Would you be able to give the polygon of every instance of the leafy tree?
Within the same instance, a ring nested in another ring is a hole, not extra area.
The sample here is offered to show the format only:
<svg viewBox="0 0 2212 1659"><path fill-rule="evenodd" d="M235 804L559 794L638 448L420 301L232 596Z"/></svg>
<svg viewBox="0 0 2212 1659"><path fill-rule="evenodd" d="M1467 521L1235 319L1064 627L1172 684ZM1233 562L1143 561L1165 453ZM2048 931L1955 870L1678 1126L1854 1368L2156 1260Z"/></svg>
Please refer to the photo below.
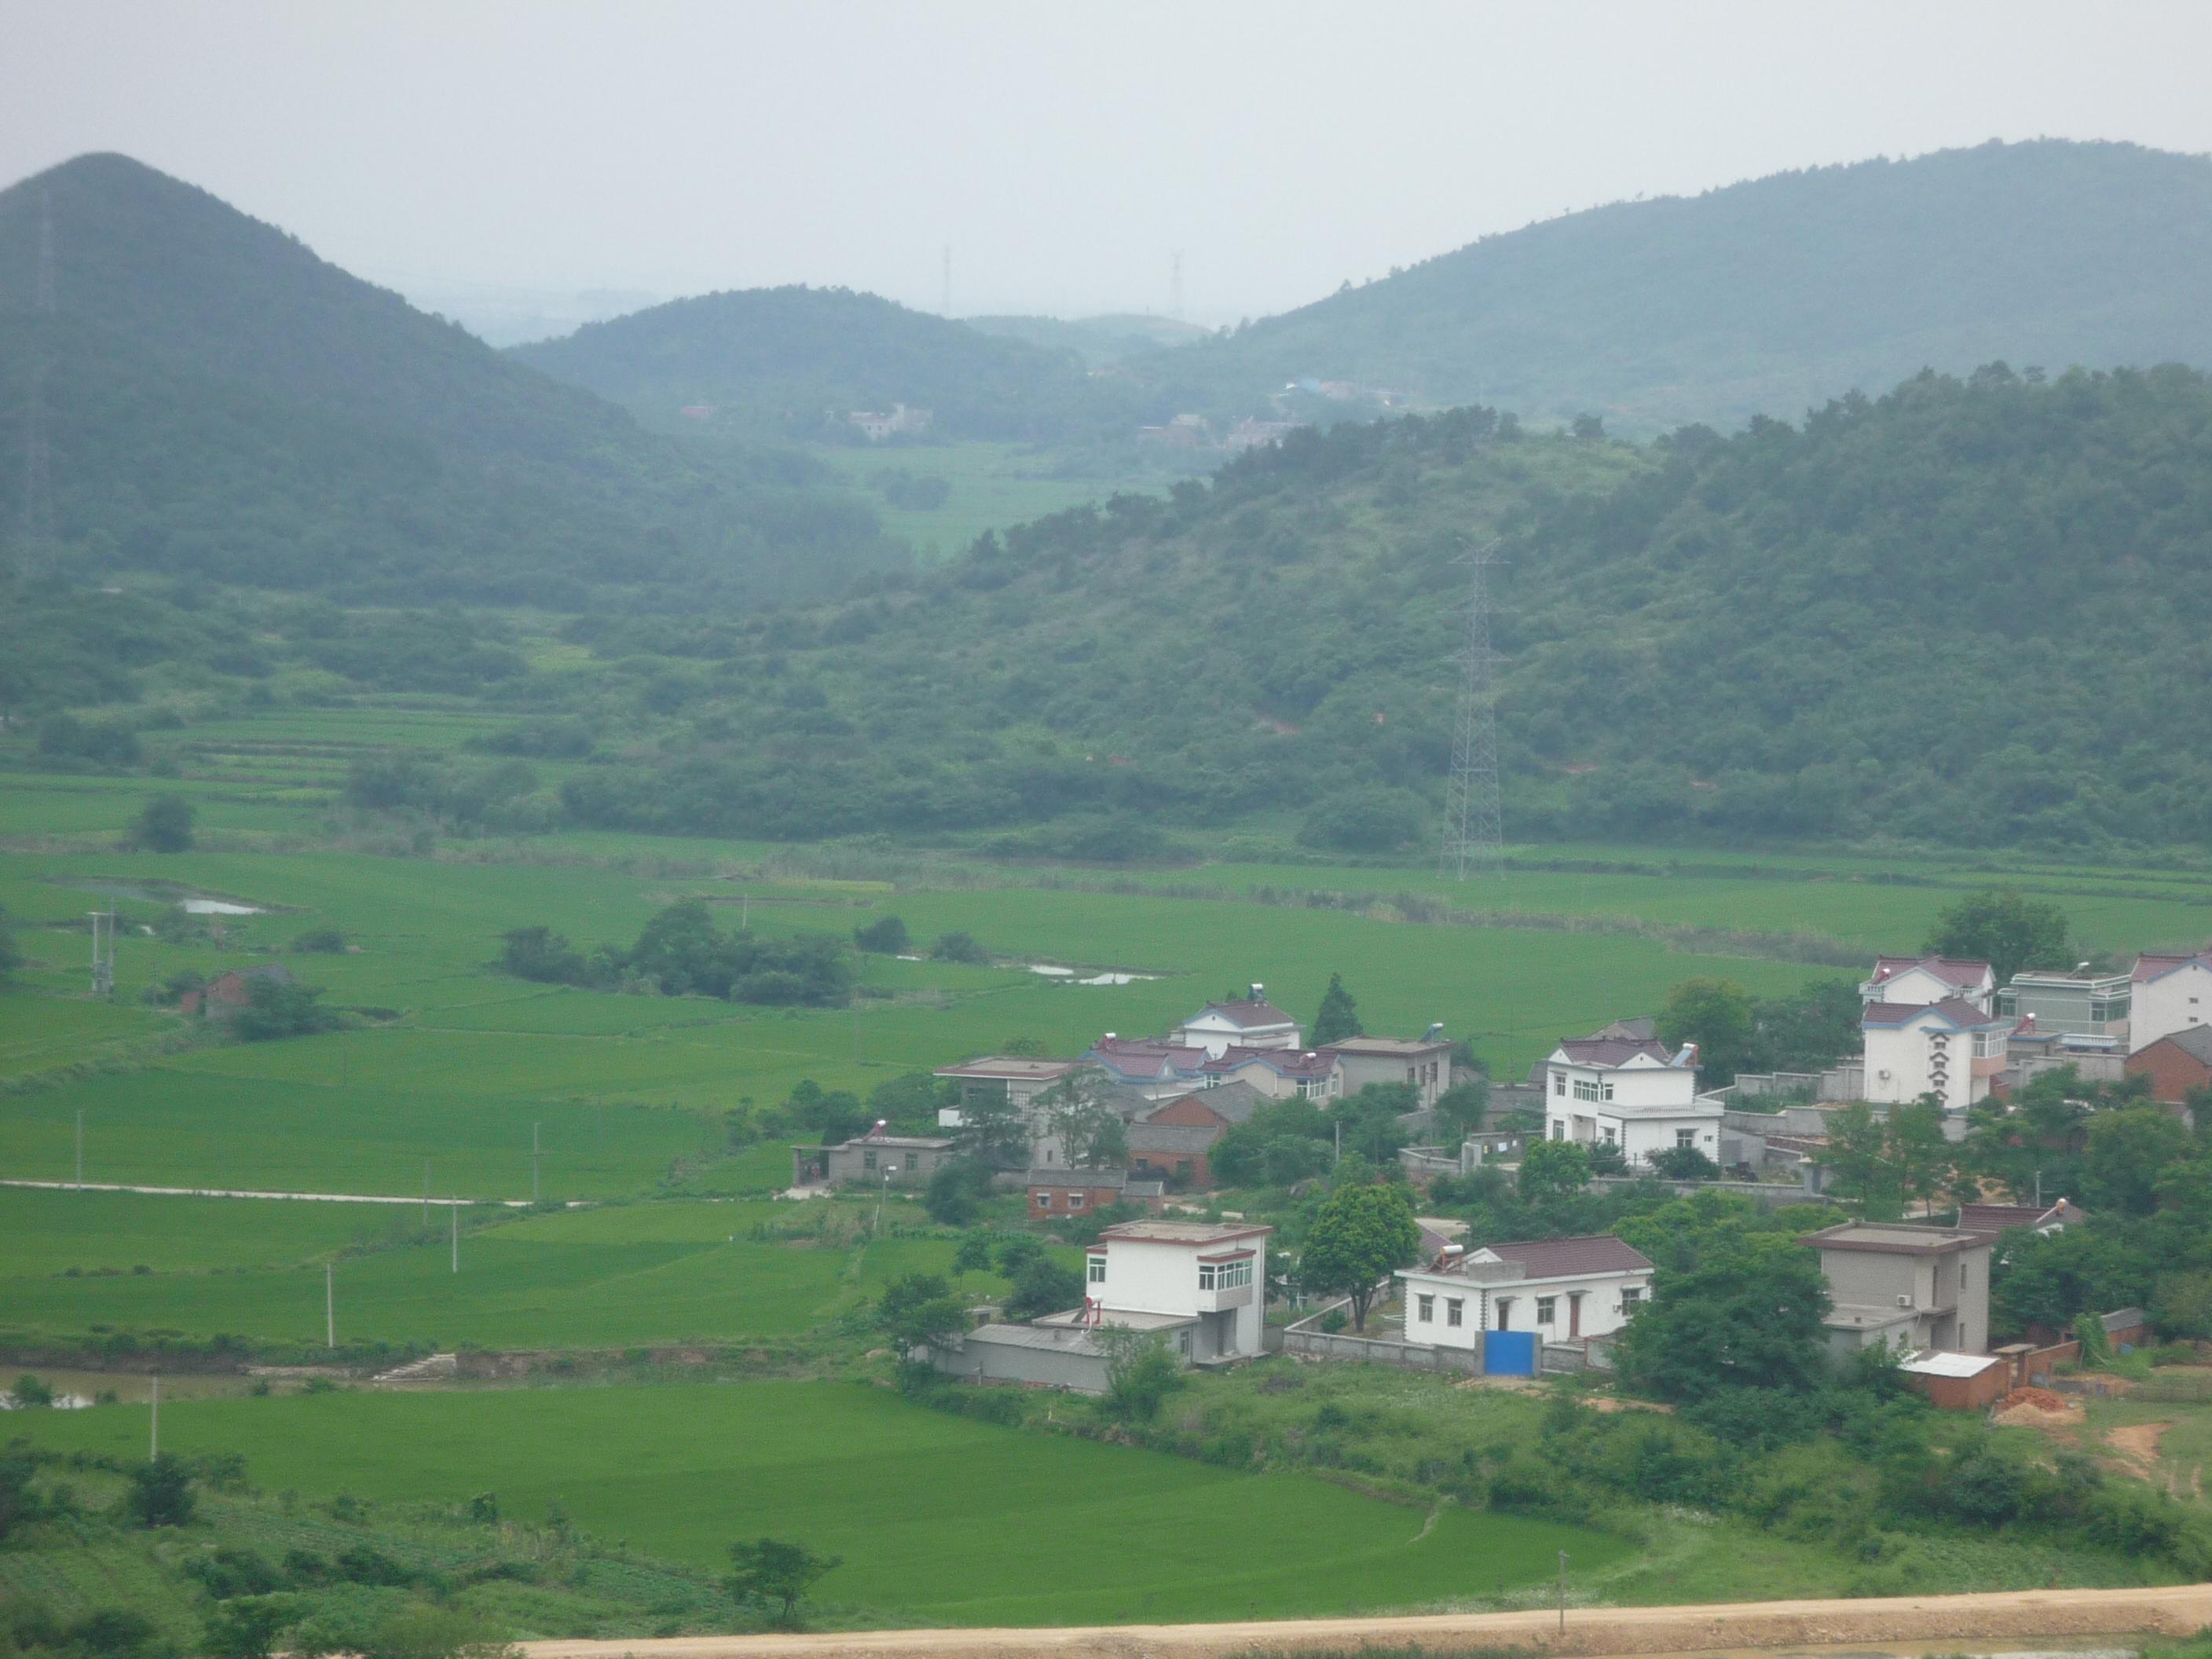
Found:
<svg viewBox="0 0 2212 1659"><path fill-rule="evenodd" d="M1301 846L1358 853L1388 853L1418 841L1422 832L1422 811L1419 799L1405 790L1390 789L1355 795L1320 804L1308 811L1297 835Z"/></svg>
<svg viewBox="0 0 2212 1659"><path fill-rule="evenodd" d="M1316 1176L1330 1167L1331 1123L1310 1100L1291 1098L1259 1105L1246 1121L1229 1127L1212 1149L1207 1162L1217 1180L1230 1186L1287 1187Z"/></svg>
<svg viewBox="0 0 2212 1659"><path fill-rule="evenodd" d="M1031 1125L1026 1109L1015 1106L1004 1094L981 1091L963 1097L960 1108L962 1121L952 1135L963 1157L992 1168L1022 1169L1028 1167L1032 1143Z"/></svg>
<svg viewBox="0 0 2212 1659"><path fill-rule="evenodd" d="M340 1030L345 1023L343 1015L319 1005L325 988L265 975L247 980L247 1003L238 1010L230 1023L233 1032L243 1041L269 1041Z"/></svg>
<svg viewBox="0 0 2212 1659"><path fill-rule="evenodd" d="M987 1231L976 1230L964 1233L957 1245L951 1264L953 1272L958 1273L988 1272L991 1265L991 1236Z"/></svg>
<svg viewBox="0 0 2212 1659"><path fill-rule="evenodd" d="M1881 1212L1895 1206L1898 1191L1896 1172L1891 1158L1887 1128L1864 1102L1855 1102L1830 1115L1826 1146L1814 1154L1814 1162L1833 1171L1838 1192L1855 1200L1862 1215Z"/></svg>
<svg viewBox="0 0 2212 1659"><path fill-rule="evenodd" d="M1816 1388L1826 1376L1824 1321L1832 1304L1814 1254L1786 1239L1768 1249L1746 1250L1682 1271L1662 1268L1654 1275L1653 1297L1615 1340L1616 1374L1637 1393L1665 1401L1696 1402L1731 1389L1801 1390Z"/></svg>
<svg viewBox="0 0 2212 1659"><path fill-rule="evenodd" d="M892 1280L878 1303L874 1318L877 1324L902 1355L921 1346L941 1347L965 1334L969 1326L965 1304L942 1275L916 1272Z"/></svg>
<svg viewBox="0 0 2212 1659"><path fill-rule="evenodd" d="M1340 1126L1342 1151L1348 1157L1356 1155L1379 1167L1392 1164L1401 1148L1410 1143L1413 1132L1401 1120L1417 1109L1419 1097L1413 1086L1403 1083L1369 1084L1352 1095L1340 1097L1327 1108L1326 1117L1332 1129Z"/></svg>
<svg viewBox="0 0 2212 1659"><path fill-rule="evenodd" d="M270 1659L279 1650L281 1636L294 1621L293 1608L288 1601L270 1596L246 1595L219 1601L208 1613L204 1628L200 1650L209 1659Z"/></svg>
<svg viewBox="0 0 2212 1659"><path fill-rule="evenodd" d="M1579 1144L1587 1158L1588 1170L1591 1176L1625 1176L1630 1172L1626 1153L1617 1143L1606 1140ZM1668 1155L1686 1149L1670 1148L1665 1153L1654 1155L1650 1162L1663 1175L1677 1165L1662 1162Z"/></svg>
<svg viewBox="0 0 2212 1659"><path fill-rule="evenodd" d="M2087 1121L2084 1199L2093 1210L2111 1209L2130 1216L2148 1216L2158 1205L2158 1188L2163 1171L2190 1158L2197 1151L2188 1129L2160 1106L2143 1105L2095 1113Z"/></svg>
<svg viewBox="0 0 2212 1659"><path fill-rule="evenodd" d="M1939 913L1935 928L1923 948L1929 953L1989 962L1997 983L2003 986L2022 969L2067 968L2073 964L2066 915L2057 904L2027 899L2016 888L1991 888L1969 894Z"/></svg>
<svg viewBox="0 0 2212 1659"><path fill-rule="evenodd" d="M1954 1164L1954 1153L1944 1133L1942 1105L1930 1095L1893 1107L1885 1127L1884 1149L1900 1199L1922 1201L1924 1214L1931 1212L1934 1199L1946 1188Z"/></svg>
<svg viewBox="0 0 2212 1659"><path fill-rule="evenodd" d="M1438 1133L1443 1144L1453 1146L1479 1133L1484 1125L1489 1109L1489 1085L1486 1079L1478 1076L1470 1081L1454 1085L1441 1094L1432 1108Z"/></svg>
<svg viewBox="0 0 2212 1659"><path fill-rule="evenodd" d="M22 966L25 959L18 944L12 923L4 908L0 908L0 988L9 982Z"/></svg>
<svg viewBox="0 0 2212 1659"><path fill-rule="evenodd" d="M1340 975L1333 972L1312 1025L1309 1041L1316 1048L1364 1035L1354 999L1343 985Z"/></svg>
<svg viewBox="0 0 2212 1659"><path fill-rule="evenodd" d="M304 931L292 939L290 948L295 954L344 954L348 947L348 939L343 931L333 927L322 927Z"/></svg>
<svg viewBox="0 0 2212 1659"><path fill-rule="evenodd" d="M842 1564L842 1557L819 1555L799 1544L763 1537L751 1543L733 1543L728 1551L734 1568L727 1583L732 1595L741 1605L773 1608L775 1623L795 1627L797 1606L818 1580Z"/></svg>
<svg viewBox="0 0 2212 1659"><path fill-rule="evenodd" d="M972 1157L957 1157L939 1164L931 1177L924 1194L924 1207L932 1219L945 1226L966 1226L974 1221L992 1189L993 1168Z"/></svg>
<svg viewBox="0 0 2212 1659"><path fill-rule="evenodd" d="M132 1469L126 1498L128 1508L139 1524L149 1528L186 1525L192 1518L198 1504L188 1466L173 1454L165 1452Z"/></svg>
<svg viewBox="0 0 2212 1659"><path fill-rule="evenodd" d="M896 955L908 953L912 943L906 924L896 915L887 915L854 930L854 940L859 948L870 953Z"/></svg>
<svg viewBox="0 0 2212 1659"><path fill-rule="evenodd" d="M27 1443L18 1439L0 1449L0 1544L4 1544L15 1529L40 1518L46 1511L45 1503L32 1485L38 1464Z"/></svg>
<svg viewBox="0 0 2212 1659"><path fill-rule="evenodd" d="M1665 1148L1650 1155L1648 1161L1654 1172L1670 1180L1681 1181L1705 1181L1717 1179L1722 1172L1716 1163L1694 1146L1675 1146Z"/></svg>
<svg viewBox="0 0 2212 1659"><path fill-rule="evenodd" d="M1855 981L1839 978L1818 980L1790 994L1756 1001L1753 1010L1754 1033L1741 1071L1814 1073L1861 1050L1863 1003Z"/></svg>
<svg viewBox="0 0 2212 1659"><path fill-rule="evenodd" d="M515 976L538 982L579 985L588 982L587 963L582 953L575 950L567 938L540 924L504 933L501 968Z"/></svg>
<svg viewBox="0 0 2212 1659"><path fill-rule="evenodd" d="M1659 1040L1672 1050L1688 1042L1698 1044L1698 1067L1701 1079L1711 1085L1733 1079L1750 1054L1755 1031L1754 1006L1749 994L1735 981L1703 975L1678 982L1670 991L1656 1022Z"/></svg>
<svg viewBox="0 0 2212 1659"><path fill-rule="evenodd" d="M1082 1273L1041 1255L1021 1264L1012 1274L1012 1287L1004 1306L1009 1320L1025 1321L1081 1305L1086 1291Z"/></svg>
<svg viewBox="0 0 2212 1659"><path fill-rule="evenodd" d="M1539 1204L1577 1194L1588 1186L1591 1174L1589 1152L1582 1146L1571 1141L1546 1139L1530 1143L1524 1150L1517 1180L1518 1193L1524 1200Z"/></svg>
<svg viewBox="0 0 2212 1659"><path fill-rule="evenodd" d="M929 953L934 961L987 966L990 960L989 953L972 935L963 931L953 931L940 935L933 945Z"/></svg>
<svg viewBox="0 0 2212 1659"><path fill-rule="evenodd" d="M1388 1183L1340 1186L1318 1205L1308 1226L1299 1261L1300 1282L1310 1291L1341 1293L1351 1300L1355 1328L1362 1330L1378 1284L1395 1270L1412 1263L1419 1249L1419 1228L1403 1188Z"/></svg>
<svg viewBox="0 0 2212 1659"><path fill-rule="evenodd" d="M194 809L188 801L173 793L150 797L131 821L126 836L126 844L134 848L161 854L174 854L190 850L194 844Z"/></svg>
<svg viewBox="0 0 2212 1659"><path fill-rule="evenodd" d="M1128 1153L1125 1125L1121 1115L1104 1096L1103 1080L1095 1073L1085 1072L1071 1075L1048 1091L1043 1103L1049 1132L1062 1139L1068 1164L1080 1168L1117 1167L1127 1164Z"/></svg>
<svg viewBox="0 0 2212 1659"><path fill-rule="evenodd" d="M954 1086L927 1072L906 1073L875 1085L868 1096L868 1112L897 1127L936 1133L938 1110L956 1102L958 1095Z"/></svg>
<svg viewBox="0 0 2212 1659"><path fill-rule="evenodd" d="M10 1405L17 1410L48 1408L54 1406L56 1397L52 1389L35 1375L27 1372L19 1376L8 1397Z"/></svg>
<svg viewBox="0 0 2212 1659"><path fill-rule="evenodd" d="M1188 1384L1183 1366L1159 1332L1135 1332L1123 1327L1104 1326L1095 1331L1091 1338L1108 1353L1106 1408L1109 1414L1124 1421L1146 1422L1155 1419L1169 1395Z"/></svg>

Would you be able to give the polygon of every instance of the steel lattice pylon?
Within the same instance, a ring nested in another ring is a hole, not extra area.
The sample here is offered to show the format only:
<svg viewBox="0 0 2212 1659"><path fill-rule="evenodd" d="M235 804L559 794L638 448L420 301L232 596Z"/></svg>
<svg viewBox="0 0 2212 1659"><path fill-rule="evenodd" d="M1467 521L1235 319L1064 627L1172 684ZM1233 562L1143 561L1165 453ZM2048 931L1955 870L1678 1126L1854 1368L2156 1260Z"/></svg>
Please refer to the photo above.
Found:
<svg viewBox="0 0 2212 1659"><path fill-rule="evenodd" d="M1472 866L1493 874L1503 871L1502 818L1494 704L1496 660L1490 637L1489 573L1497 563L1493 544L1468 554L1469 581L1464 638L1456 659L1461 668L1461 682L1445 804L1440 869L1443 873L1464 881Z"/></svg>

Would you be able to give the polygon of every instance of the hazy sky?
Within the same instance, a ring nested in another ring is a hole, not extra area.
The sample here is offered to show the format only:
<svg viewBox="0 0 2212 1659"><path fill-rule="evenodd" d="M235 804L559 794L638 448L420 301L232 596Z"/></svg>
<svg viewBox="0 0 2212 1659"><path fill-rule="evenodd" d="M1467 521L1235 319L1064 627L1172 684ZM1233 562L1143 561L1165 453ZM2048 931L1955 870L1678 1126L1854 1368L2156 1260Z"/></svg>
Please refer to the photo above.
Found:
<svg viewBox="0 0 2212 1659"><path fill-rule="evenodd" d="M411 295L613 288L663 295L788 282L857 286L935 308L943 246L953 247L953 310L1167 308L1171 251L1182 249L1186 314L1211 322L1281 309L1494 231L1613 198L1695 191L1784 168L2044 134L2212 151L2211 4L1641 0L1636 4L1131 3L1129 0L760 4L615 0L0 0L0 184L88 149L124 150L296 233L327 258Z"/></svg>

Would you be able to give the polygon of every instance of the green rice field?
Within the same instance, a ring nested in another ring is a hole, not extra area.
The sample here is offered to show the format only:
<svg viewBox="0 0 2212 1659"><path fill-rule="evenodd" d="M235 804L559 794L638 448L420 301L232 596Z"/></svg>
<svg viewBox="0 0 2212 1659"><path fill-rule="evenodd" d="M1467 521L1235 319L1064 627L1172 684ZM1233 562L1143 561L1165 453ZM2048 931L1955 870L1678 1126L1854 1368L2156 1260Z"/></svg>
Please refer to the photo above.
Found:
<svg viewBox="0 0 2212 1659"><path fill-rule="evenodd" d="M884 1623L1013 1625L1312 1616L1418 1607L1547 1579L1563 1548L1587 1571L1627 1556L1626 1541L1583 1528L1446 1507L1429 1515L1300 1474L1246 1474L1138 1449L994 1427L931 1411L867 1385L753 1382L738 1384L393 1395L344 1394L180 1403L162 1410L164 1449L242 1454L255 1483L315 1497L459 1501L495 1489L505 1513L536 1521L557 1506L584 1528L653 1554L716 1570L731 1540L773 1534L843 1559L815 1593L823 1609L865 1607ZM147 1413L132 1407L40 1414L28 1426L40 1446L141 1455ZM1098 1550L1111 1546L1112 1571L1093 1571Z"/></svg>

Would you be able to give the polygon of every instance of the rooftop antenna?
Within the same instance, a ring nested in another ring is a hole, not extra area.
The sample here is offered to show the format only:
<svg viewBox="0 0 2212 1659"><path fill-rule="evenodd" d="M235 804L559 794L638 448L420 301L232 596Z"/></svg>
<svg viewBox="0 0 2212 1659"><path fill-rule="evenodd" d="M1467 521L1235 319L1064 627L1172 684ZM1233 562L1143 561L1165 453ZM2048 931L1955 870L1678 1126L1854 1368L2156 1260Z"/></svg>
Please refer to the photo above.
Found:
<svg viewBox="0 0 2212 1659"><path fill-rule="evenodd" d="M1182 251L1177 248L1171 252L1170 319L1181 320L1183 313Z"/></svg>
<svg viewBox="0 0 2212 1659"><path fill-rule="evenodd" d="M1494 542L1468 553L1469 584L1464 638L1457 655L1461 680L1450 769L1448 777L1440 872L1464 881L1473 866L1492 875L1503 874L1502 817L1498 765L1495 711L1496 659L1490 637L1489 572L1496 563Z"/></svg>

